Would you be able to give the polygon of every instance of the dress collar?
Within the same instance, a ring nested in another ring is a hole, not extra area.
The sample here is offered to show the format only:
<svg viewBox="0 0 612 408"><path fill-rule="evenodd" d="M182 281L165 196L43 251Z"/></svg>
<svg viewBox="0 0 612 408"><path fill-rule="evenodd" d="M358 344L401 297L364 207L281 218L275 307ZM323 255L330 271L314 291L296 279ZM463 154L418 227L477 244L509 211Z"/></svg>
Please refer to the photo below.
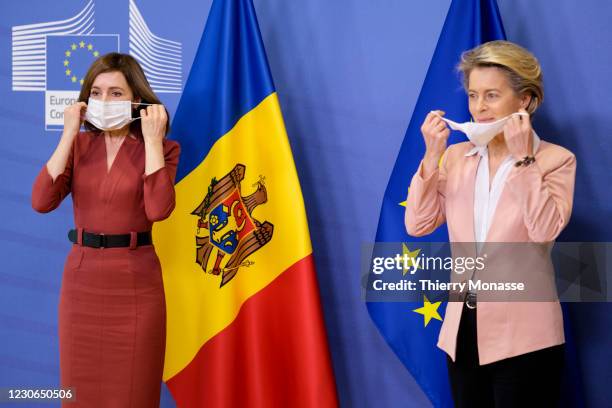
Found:
<svg viewBox="0 0 612 408"><path fill-rule="evenodd" d="M130 144L137 144L141 141L138 137L138 136L131 132L126 136L126 137L124 141Z"/></svg>

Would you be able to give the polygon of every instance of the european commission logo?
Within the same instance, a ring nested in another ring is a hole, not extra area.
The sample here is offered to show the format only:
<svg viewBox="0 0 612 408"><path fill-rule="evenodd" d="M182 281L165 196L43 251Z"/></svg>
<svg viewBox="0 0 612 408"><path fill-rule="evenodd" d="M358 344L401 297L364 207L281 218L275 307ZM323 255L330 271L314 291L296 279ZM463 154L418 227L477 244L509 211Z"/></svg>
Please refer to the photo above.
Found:
<svg viewBox="0 0 612 408"><path fill-rule="evenodd" d="M82 10L74 16L64 20L16 26L12 27L12 91L41 91L45 93L45 130L61 130L63 126L63 110L77 100L87 69L99 57L109 52L120 51L120 34L95 34L95 1L90 0ZM155 93L180 93L182 89L182 44L155 36L149 28L134 1L130 0L126 10L129 14L129 53L139 61Z"/></svg>

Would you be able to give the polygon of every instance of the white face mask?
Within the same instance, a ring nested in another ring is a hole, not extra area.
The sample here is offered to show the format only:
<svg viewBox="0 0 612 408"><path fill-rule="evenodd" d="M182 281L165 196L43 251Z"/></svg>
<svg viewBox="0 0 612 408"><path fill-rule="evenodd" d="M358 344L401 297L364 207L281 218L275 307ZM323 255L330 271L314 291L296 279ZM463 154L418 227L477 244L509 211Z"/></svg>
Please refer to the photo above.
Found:
<svg viewBox="0 0 612 408"><path fill-rule="evenodd" d="M91 98L89 98L86 113L86 120L99 129L105 131L119 129L139 118L132 118L132 101L115 101L105 102Z"/></svg>
<svg viewBox="0 0 612 408"><path fill-rule="evenodd" d="M508 119L515 115L529 116L528 114L521 112L517 112L496 121L488 123L480 123L472 122L458 123L448 119L444 118L439 115L441 119L448 123L451 128L465 133L469 140L476 146L483 147L487 145L495 136L503 131L504 126Z"/></svg>

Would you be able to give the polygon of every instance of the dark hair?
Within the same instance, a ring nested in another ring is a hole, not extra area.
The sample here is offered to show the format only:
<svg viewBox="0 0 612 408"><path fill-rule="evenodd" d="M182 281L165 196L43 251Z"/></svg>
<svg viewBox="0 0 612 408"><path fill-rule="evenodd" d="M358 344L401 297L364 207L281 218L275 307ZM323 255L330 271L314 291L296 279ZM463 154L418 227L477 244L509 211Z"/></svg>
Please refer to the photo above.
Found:
<svg viewBox="0 0 612 408"><path fill-rule="evenodd" d="M139 97L142 103L153 104L162 104L153 91L140 65L135 58L127 54L112 52L102 56L93 62L84 78L78 100L80 102L87 102L90 96L92 85L97 76L103 73L112 72L121 72L125 78L127 83L131 90L135 99ZM142 135L140 119L130 123L130 131L138 136ZM86 120L84 126L86 129L94 132L100 131ZM167 137L170 130L170 117L166 108L166 113L168 117L165 133ZM139 106L134 109L142 109Z"/></svg>

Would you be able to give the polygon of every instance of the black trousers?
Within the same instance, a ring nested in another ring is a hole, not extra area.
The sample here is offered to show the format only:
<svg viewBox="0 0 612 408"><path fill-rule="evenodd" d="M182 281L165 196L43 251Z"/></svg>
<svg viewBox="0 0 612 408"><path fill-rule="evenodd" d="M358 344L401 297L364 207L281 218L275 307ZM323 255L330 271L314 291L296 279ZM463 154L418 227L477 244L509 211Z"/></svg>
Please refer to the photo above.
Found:
<svg viewBox="0 0 612 408"><path fill-rule="evenodd" d="M470 309L464 305L457 341L456 362L447 357L448 369L453 399L457 408L519 408L534 407L541 408L558 407L564 359L564 344L528 353L481 366L478 362L476 315L478 309Z"/></svg>

